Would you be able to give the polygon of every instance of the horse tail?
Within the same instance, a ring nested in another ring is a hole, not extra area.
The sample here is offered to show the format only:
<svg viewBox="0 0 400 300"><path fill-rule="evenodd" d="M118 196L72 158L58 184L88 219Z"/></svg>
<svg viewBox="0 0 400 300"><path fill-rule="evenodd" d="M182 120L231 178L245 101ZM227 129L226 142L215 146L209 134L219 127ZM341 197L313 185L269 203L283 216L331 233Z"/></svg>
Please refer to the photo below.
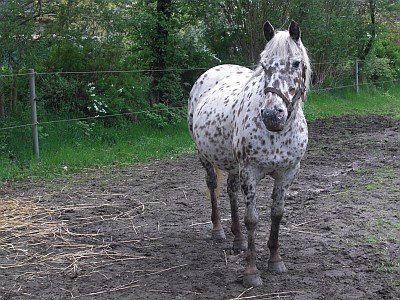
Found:
<svg viewBox="0 0 400 300"><path fill-rule="evenodd" d="M218 200L221 192L221 188L223 183L224 176L224 172L220 169L218 167L214 167L214 169L216 177L216 184L215 195ZM207 198L209 199L211 198L210 194L210 190L207 189Z"/></svg>
<svg viewBox="0 0 400 300"><path fill-rule="evenodd" d="M218 199L219 197L221 192L221 188L223 183L224 175L223 171L217 167L215 167L215 171L217 178L216 196Z"/></svg>

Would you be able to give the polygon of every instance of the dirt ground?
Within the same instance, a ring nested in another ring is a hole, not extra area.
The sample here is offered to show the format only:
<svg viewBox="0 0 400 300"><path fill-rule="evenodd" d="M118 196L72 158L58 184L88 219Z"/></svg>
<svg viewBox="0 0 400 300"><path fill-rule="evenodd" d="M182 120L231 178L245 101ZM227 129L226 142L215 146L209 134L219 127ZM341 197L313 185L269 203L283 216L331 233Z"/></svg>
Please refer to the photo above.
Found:
<svg viewBox="0 0 400 300"><path fill-rule="evenodd" d="M246 290L241 284L244 254L234 255L230 250L233 238L229 231L230 221L229 202L225 192L221 197L222 214L227 240L221 243L211 241L210 207L206 192L203 170L194 154L137 166L87 171L58 181L48 182L8 183L0 193L0 299L187 299L399 299L400 295L400 120L377 116L324 119L309 125L310 143L301 171L288 196L280 238L281 250L289 272L282 275L270 274L267 269L268 251L266 244L269 228L269 209L272 180L267 178L261 182L258 191L258 206L261 220L257 234L258 265L264 282L262 287ZM245 212L241 203L241 216Z"/></svg>

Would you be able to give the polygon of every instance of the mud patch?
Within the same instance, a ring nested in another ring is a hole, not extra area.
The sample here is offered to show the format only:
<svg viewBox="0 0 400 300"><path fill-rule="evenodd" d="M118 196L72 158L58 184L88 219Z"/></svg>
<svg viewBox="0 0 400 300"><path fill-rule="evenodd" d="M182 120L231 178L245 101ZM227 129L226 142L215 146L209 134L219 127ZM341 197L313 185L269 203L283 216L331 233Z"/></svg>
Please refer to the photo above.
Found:
<svg viewBox="0 0 400 300"><path fill-rule="evenodd" d="M230 250L233 238L229 231L230 221L229 202L226 194L222 194L221 203L227 241L215 244L210 238L210 206L205 196L204 172L195 155L128 168L88 171L65 180L51 182L11 183L0 192L1 213L0 228L0 299L229 299L233 298L256 299L397 299L400 295L399 277L400 203L400 122L386 117L372 116L324 119L310 125L310 145L299 176L289 193L280 237L283 255L289 272L281 276L267 272L268 250L266 244L269 231L269 209L272 180L265 179L258 190L258 204L261 220L257 234L258 265L265 285L246 291L241 284L244 254L234 255ZM240 209L243 217L243 204Z"/></svg>

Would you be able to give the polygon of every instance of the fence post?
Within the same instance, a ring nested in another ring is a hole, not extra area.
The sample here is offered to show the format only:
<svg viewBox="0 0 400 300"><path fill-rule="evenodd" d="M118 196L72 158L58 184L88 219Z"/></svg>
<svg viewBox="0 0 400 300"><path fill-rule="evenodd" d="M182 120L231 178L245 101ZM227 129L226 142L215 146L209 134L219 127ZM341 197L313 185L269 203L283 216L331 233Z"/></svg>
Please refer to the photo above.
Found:
<svg viewBox="0 0 400 300"><path fill-rule="evenodd" d="M358 58L356 58L355 61L355 81L356 95L358 95L359 91L359 69Z"/></svg>
<svg viewBox="0 0 400 300"><path fill-rule="evenodd" d="M36 157L37 158L39 158L39 148L38 133L38 129L36 105L36 101L35 80L35 74L34 69L29 69L29 84L30 94L31 108L32 128L33 146L33 150Z"/></svg>

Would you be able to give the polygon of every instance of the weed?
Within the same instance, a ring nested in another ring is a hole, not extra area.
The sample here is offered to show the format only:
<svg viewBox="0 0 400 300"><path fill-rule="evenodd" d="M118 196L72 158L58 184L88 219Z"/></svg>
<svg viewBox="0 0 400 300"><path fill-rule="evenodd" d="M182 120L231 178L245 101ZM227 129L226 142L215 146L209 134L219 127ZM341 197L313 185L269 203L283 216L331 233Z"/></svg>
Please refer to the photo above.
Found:
<svg viewBox="0 0 400 300"><path fill-rule="evenodd" d="M378 267L378 271L384 273L393 273L397 272L400 268L400 259L395 260L388 258L383 259L385 260L380 261Z"/></svg>

